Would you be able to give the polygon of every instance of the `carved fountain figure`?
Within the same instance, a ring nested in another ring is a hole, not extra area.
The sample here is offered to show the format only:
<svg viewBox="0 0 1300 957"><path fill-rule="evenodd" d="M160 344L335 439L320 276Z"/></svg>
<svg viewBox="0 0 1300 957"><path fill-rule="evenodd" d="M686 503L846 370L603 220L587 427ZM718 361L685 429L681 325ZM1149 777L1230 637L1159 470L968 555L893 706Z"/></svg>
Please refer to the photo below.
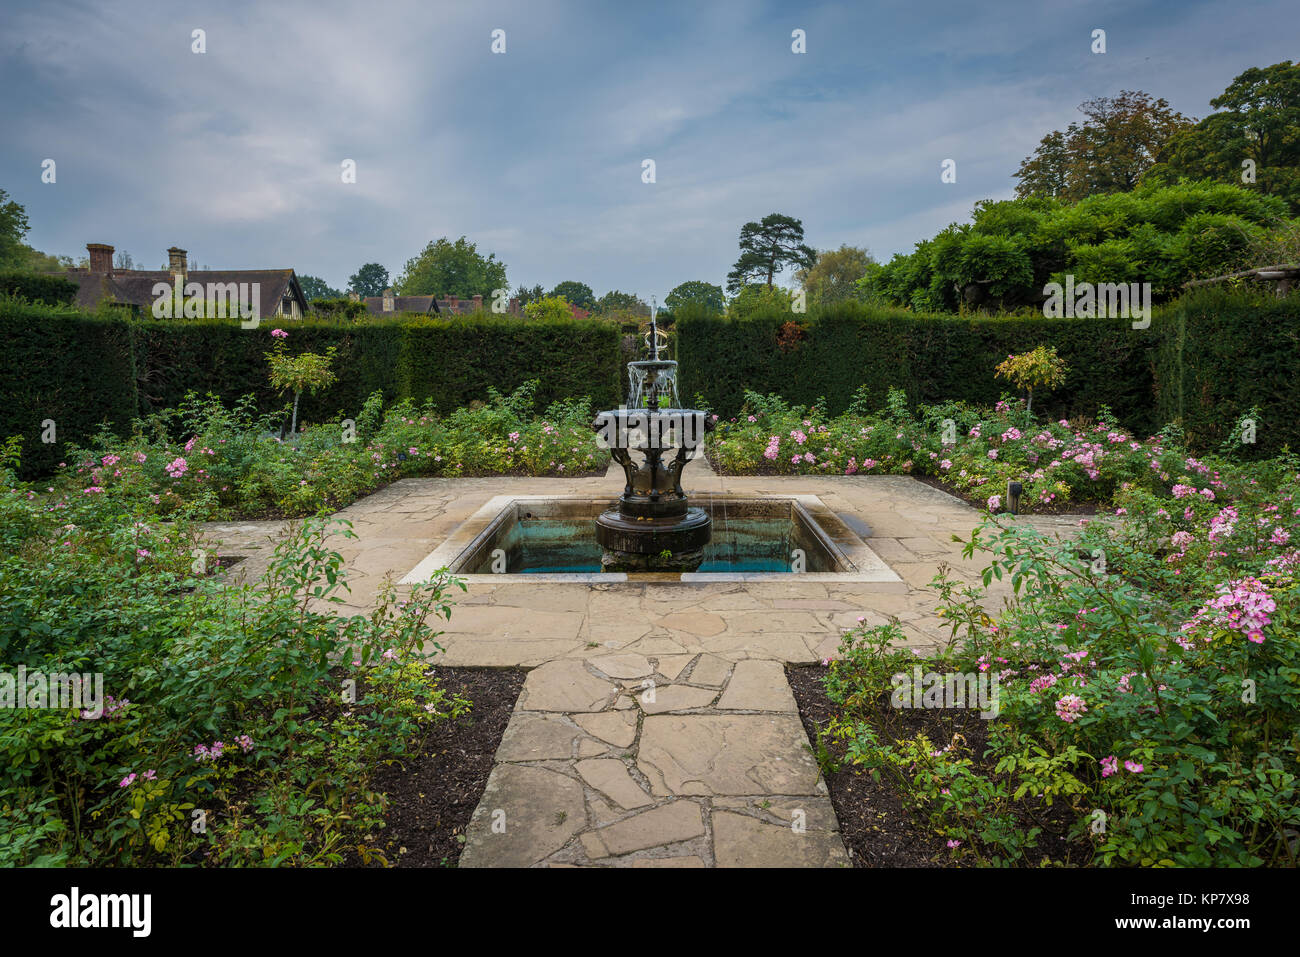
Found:
<svg viewBox="0 0 1300 957"><path fill-rule="evenodd" d="M603 571L695 571L700 565L713 528L710 516L702 509L690 505L680 483L682 470L714 424L704 411L677 407L676 361L659 359L659 333L653 310L648 338L650 359L628 363L630 393L627 405L616 410L597 413L592 428L623 469L626 481L617 506L602 513L596 520L596 537L602 548ZM633 460L632 453L637 453L642 461ZM665 462L665 452L673 455Z"/></svg>

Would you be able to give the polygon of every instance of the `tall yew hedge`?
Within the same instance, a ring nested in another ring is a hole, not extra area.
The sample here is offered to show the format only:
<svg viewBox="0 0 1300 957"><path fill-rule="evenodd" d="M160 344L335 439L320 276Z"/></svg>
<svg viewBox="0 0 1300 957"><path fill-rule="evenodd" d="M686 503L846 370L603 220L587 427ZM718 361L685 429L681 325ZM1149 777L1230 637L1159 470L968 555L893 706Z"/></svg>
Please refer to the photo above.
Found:
<svg viewBox="0 0 1300 957"><path fill-rule="evenodd" d="M1240 418L1256 408L1255 447L1259 456L1272 455L1286 447L1300 451L1300 295L1279 299L1261 290L1237 291L1211 286L1186 295L1170 310L1168 335L1163 338L1157 361L1157 419L1182 423L1192 448L1210 449L1225 442Z"/></svg>
<svg viewBox="0 0 1300 957"><path fill-rule="evenodd" d="M23 472L28 475L51 471L60 461L65 440L83 442L103 425L120 426L136 415L136 372L132 358L130 329L121 317L89 314L68 306L46 306L0 296L0 439L21 435ZM53 443L42 442L46 420L54 422Z"/></svg>
<svg viewBox="0 0 1300 957"><path fill-rule="evenodd" d="M1055 345L1071 370L1064 386L1035 398L1035 407L1057 416L1095 413L1100 405L1108 405L1123 422L1139 432L1158 428L1154 394L1154 352L1162 334L1163 316L1153 315L1150 328L1135 331L1128 320L1045 319L1039 316L967 317L923 314L847 301L799 315L787 312L762 312L736 320L699 312L683 312L677 322L681 390L684 400L700 396L710 410L730 418L742 407L744 390L779 393L791 402L810 405L823 397L831 414L845 410L858 387L866 385L870 401L881 407L889 387L903 388L914 403L955 399L990 405L1014 387L994 377L994 367L1009 354L1027 351L1039 344Z"/></svg>
<svg viewBox="0 0 1300 957"><path fill-rule="evenodd" d="M735 320L689 307L678 311L671 348L680 361L680 397L729 418L742 408L744 390L780 394L793 403L811 404L823 397L830 413L844 410L859 387L866 386L870 403L880 407L890 386L904 389L913 403L959 399L987 405L1013 389L992 372L1005 355L1053 344L1071 369L1064 386L1035 398L1035 407L1055 416L1093 415L1106 404L1127 427L1144 436L1171 420L1183 423L1191 448L1205 450L1223 442L1240 416L1258 407L1257 448L1261 455L1300 445L1300 295L1281 300L1253 291L1202 289L1156 311L1148 328L1135 331L1128 320L928 315L848 301L802 314L763 311ZM0 437L23 435L24 474L41 474L63 460L63 441L85 442L103 424L122 432L136 415L176 405L186 392L212 393L227 401L252 393L267 411L283 405L269 385L265 353L271 348L273 321L247 331L234 321L133 319L107 308L96 313L0 296ZM302 420L357 414L368 394L379 389L389 399L430 400L442 412L486 398L489 385L507 393L530 378L539 379L538 402L588 395L599 409L615 407L622 400L626 343L617 325L596 320L529 320L506 316L473 316L353 324L328 319L282 320L292 352L336 349L337 384L317 396L303 396ZM54 420L58 443L41 442L43 421Z"/></svg>
<svg viewBox="0 0 1300 957"><path fill-rule="evenodd" d="M537 398L542 407L556 399L587 396L600 408L616 407L621 399L622 360L617 326L594 320L537 321L510 317L471 317L354 324L320 319L263 321L257 329L244 329L233 320L162 320L129 318L108 310L93 314L66 307L40 305L0 296L0 437L23 435L23 474L41 474L63 460L63 442L85 443L103 423L122 433L136 416L175 406L187 392L211 393L228 402L252 393L265 411L284 405L270 385L265 355L273 346L270 331L278 325L291 333L287 343L291 352L336 350L337 384L317 395L302 397L301 421L357 414L369 393L381 390L387 399L431 399L441 413L486 398L489 384L507 393L533 377L540 380ZM42 420L55 420L57 444L41 443Z"/></svg>
<svg viewBox="0 0 1300 957"><path fill-rule="evenodd" d="M62 276L23 272L6 271L0 273L0 295L22 298L32 301L52 305L69 305L74 304L78 290L77 284Z"/></svg>
<svg viewBox="0 0 1300 957"><path fill-rule="evenodd" d="M621 402L623 369L618 326L601 320L534 320L492 315L473 318L421 318L404 324L399 372L404 394L421 402L431 397L438 409L447 410L485 396L490 385L506 394L529 379L539 379L537 401L542 407L556 400L587 396L600 408L614 408Z"/></svg>

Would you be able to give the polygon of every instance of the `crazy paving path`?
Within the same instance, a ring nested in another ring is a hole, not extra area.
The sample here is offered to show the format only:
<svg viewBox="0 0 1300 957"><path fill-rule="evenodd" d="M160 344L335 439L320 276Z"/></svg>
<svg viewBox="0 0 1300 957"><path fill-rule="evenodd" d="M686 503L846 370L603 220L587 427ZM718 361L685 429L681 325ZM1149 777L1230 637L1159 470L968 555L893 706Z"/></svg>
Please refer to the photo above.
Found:
<svg viewBox="0 0 1300 957"><path fill-rule="evenodd" d="M898 621L908 646L927 654L949 637L928 584L942 562L961 580L976 583L981 564L963 560L952 534L968 535L979 513L952 497L905 476L721 478L697 460L682 478L689 490L816 495L842 516L851 515L865 527L864 541L900 576L896 583L822 583L792 575L781 581L709 582L541 583L476 580L457 600L438 661L450 665L520 665L531 668L496 756L496 764L467 832L461 866L842 866L850 864L784 673L785 662L813 662L835 654L841 633L862 618L869 624ZM416 479L401 481L339 512L352 523L359 538L334 542L347 561L351 591L345 611L368 611L386 573L399 579L494 495L582 494L615 498L623 476L616 466L609 477L576 479ZM213 523L208 537L225 542L220 554L247 556L232 572L250 580L261 573L284 522ZM1043 530L1070 531L1080 516L1022 518ZM985 606L995 609L1008 588L995 582Z"/></svg>
<svg viewBox="0 0 1300 957"><path fill-rule="evenodd" d="M531 670L496 757L497 763L469 827L460 866L600 865L705 867L710 866L829 866L849 863L824 784L820 779L780 661L751 659L733 662L710 654L648 656L616 652L588 659L556 659Z"/></svg>

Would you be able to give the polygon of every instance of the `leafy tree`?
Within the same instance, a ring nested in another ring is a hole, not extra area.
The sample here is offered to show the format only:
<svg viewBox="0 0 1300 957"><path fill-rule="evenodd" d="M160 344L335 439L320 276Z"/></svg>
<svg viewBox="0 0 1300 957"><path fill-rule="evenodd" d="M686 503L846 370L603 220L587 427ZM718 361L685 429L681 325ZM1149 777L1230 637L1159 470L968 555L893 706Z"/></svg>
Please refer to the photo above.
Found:
<svg viewBox="0 0 1300 957"><path fill-rule="evenodd" d="M724 291L721 287L704 281L687 281L673 288L665 298L664 304L667 309L673 312L689 304L695 304L715 312L722 312L725 308L726 303Z"/></svg>
<svg viewBox="0 0 1300 957"><path fill-rule="evenodd" d="M1065 195L1069 177L1069 152L1066 139L1077 135L1078 127L1072 123L1066 132L1052 131L1042 138L1033 155L1023 161L1015 175L1020 181L1016 189L1017 196L1025 197L1030 196L1058 197Z"/></svg>
<svg viewBox="0 0 1300 957"><path fill-rule="evenodd" d="M766 285L762 283L749 283L740 289L727 306L727 317L732 318L744 318L757 312L780 311L790 311L792 303L791 292L785 288Z"/></svg>
<svg viewBox="0 0 1300 957"><path fill-rule="evenodd" d="M494 253L483 256L478 253L476 245L462 236L453 243L445 237L429 243L419 256L409 259L396 282L396 288L404 295L423 295L454 296L465 300L479 294L490 300L495 289L508 289L505 264L497 260Z"/></svg>
<svg viewBox="0 0 1300 957"><path fill-rule="evenodd" d="M359 268L349 279L349 288L363 298L381 296L384 289L389 288L389 273L385 267L377 263L368 263Z"/></svg>
<svg viewBox="0 0 1300 957"><path fill-rule="evenodd" d="M22 239L30 228L25 208L10 197L4 190L0 188L0 270L31 272L55 272L78 265L71 257L46 254L23 243ZM88 260L83 256L80 266L88 266Z"/></svg>
<svg viewBox="0 0 1300 957"><path fill-rule="evenodd" d="M1158 183L1171 183L1182 177L1194 179L1210 178L1242 185L1288 200L1292 214L1300 214L1300 64L1284 62L1263 68L1250 68L1235 78L1222 95L1210 101L1217 110L1194 127L1176 132L1162 148L1160 160L1144 177Z"/></svg>
<svg viewBox="0 0 1300 957"><path fill-rule="evenodd" d="M524 308L525 315L528 319L541 320L570 319L573 314L568 301L562 296L550 295L531 301Z"/></svg>
<svg viewBox="0 0 1300 957"><path fill-rule="evenodd" d="M515 298L517 298L521 307L525 307L531 302L543 298L545 294L542 286L538 284L532 287L527 287L523 285L518 286L515 292Z"/></svg>
<svg viewBox="0 0 1300 957"><path fill-rule="evenodd" d="M625 293L618 290L611 290L598 300L594 311L605 316L619 311L640 314L649 312L649 306L635 294Z"/></svg>
<svg viewBox="0 0 1300 957"><path fill-rule="evenodd" d="M1014 175L1020 181L1016 191L1020 197L1035 195L1058 197L1075 202L1099 193L1127 192L1135 188L1143 173L1154 164L1160 149L1174 132L1191 127L1192 121L1171 109L1165 99L1154 99L1144 92L1123 90L1117 97L1098 97L1083 102L1078 108L1085 118L1082 124L1071 123L1065 131L1054 131L1043 138L1033 155L1024 160Z"/></svg>
<svg viewBox="0 0 1300 957"><path fill-rule="evenodd" d="M74 260L68 256L59 256L43 253L28 246L22 245L22 253L24 257L16 267L19 271L30 272L56 272L75 266Z"/></svg>
<svg viewBox="0 0 1300 957"><path fill-rule="evenodd" d="M827 250L819 252L813 267L795 272L795 278L802 286L805 292L808 305L819 303L826 304L844 300L864 298L864 290L856 284L867 272L874 259L868 250L843 244L838 250Z"/></svg>
<svg viewBox="0 0 1300 957"><path fill-rule="evenodd" d="M1064 283L1067 273L1078 283L1151 282L1154 299L1165 300L1178 294L1189 279L1280 261L1272 250L1285 248L1300 222L1286 222L1287 205L1282 199L1228 184L1205 181L1164 186L1147 181L1131 192L1092 196L1073 205L1043 196L976 204L972 223L951 225L932 238L918 243L912 253L896 255L887 265L872 264L857 286L885 300L922 311L955 311L962 307L1010 309L1041 304L1047 282Z"/></svg>
<svg viewBox="0 0 1300 957"><path fill-rule="evenodd" d="M587 284L575 281L565 281L556 285L546 296L551 297L560 297L579 307L590 311L596 303L594 292Z"/></svg>
<svg viewBox="0 0 1300 957"><path fill-rule="evenodd" d="M343 298L343 293L329 286L325 280L315 276L304 274L299 274L298 279L304 295L309 303L322 299L336 299Z"/></svg>
<svg viewBox="0 0 1300 957"><path fill-rule="evenodd" d="M816 258L815 250L803 243L803 226L800 220L773 212L759 222L748 222L741 228L739 243L741 254L728 276L728 290L734 294L750 283L761 279L770 290L775 275L788 266L811 268Z"/></svg>
<svg viewBox="0 0 1300 957"><path fill-rule="evenodd" d="M5 190L0 189L0 268L8 269L25 267L28 263L32 250L21 241L30 228L25 208L16 201L11 199Z"/></svg>

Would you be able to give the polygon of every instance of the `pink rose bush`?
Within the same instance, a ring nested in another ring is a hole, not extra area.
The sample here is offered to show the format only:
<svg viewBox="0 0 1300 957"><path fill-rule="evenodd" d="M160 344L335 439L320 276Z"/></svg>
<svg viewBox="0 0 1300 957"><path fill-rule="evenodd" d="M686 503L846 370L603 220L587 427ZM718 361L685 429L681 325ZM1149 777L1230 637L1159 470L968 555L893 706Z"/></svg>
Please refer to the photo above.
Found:
<svg viewBox="0 0 1300 957"><path fill-rule="evenodd" d="M589 405L579 402L556 405L549 416L519 415L531 398L531 384L480 408L457 410L445 416L407 401L383 410L376 392L368 414L351 420L350 432L342 422L305 424L296 436L281 438L281 417L256 415L246 402L229 409L216 400L190 396L175 412L160 414L140 423L126 440L103 434L93 449L80 450L54 490L59 498L104 496L164 518L183 512L199 518L302 516L341 507L400 478L429 475L555 475L604 473L610 455L593 441ZM800 449L801 464L811 465L816 455Z"/></svg>
<svg viewBox="0 0 1300 957"><path fill-rule="evenodd" d="M1053 457L1071 449L1104 476L1110 455L1127 455L1152 478L1119 481L1110 513L1083 523L1074 536L1057 539L1013 519L988 512L964 544L985 566L984 583L1017 579L1016 599L994 619L983 589L942 570L933 583L941 599L935 615L954 626L952 643L929 658L915 658L889 626L851 631L824 679L835 710L830 729L843 736L846 759L895 783L905 803L944 840L961 840L962 853L986 863L1053 861L1096 865L1289 866L1294 856L1290 829L1300 828L1300 553L1290 545L1300 527L1300 473L1286 460L1260 464L1162 451L1149 466L1150 444L1137 449L1113 426L1083 449L1074 437L1019 428ZM970 727L939 710L920 733L915 724L881 721L877 707L893 675L908 675L918 663L924 671L999 678L997 717L989 719L986 745L962 748ZM1042 844L1037 820L1057 812L1068 821L1068 852Z"/></svg>
<svg viewBox="0 0 1300 957"><path fill-rule="evenodd" d="M706 443L711 460L722 472L832 475L911 474L938 478L971 501L996 510L1001 507L1008 479L1022 482L1022 511L1061 507L1075 501L1109 504L1122 488L1139 487L1182 499L1197 496L1211 502L1221 478L1212 468L1153 437L1140 441L1113 423L1103 422L1075 425L1065 420L1037 422L1025 410L1023 401L1002 401L992 410L961 409L954 414L979 417L979 422L957 422L946 406L910 411L901 392L893 392L887 409L871 414L852 412L836 415L789 406L777 397L747 393L747 406L734 420L722 421ZM945 421L952 421L951 435L946 435ZM986 505L996 495L998 506Z"/></svg>

